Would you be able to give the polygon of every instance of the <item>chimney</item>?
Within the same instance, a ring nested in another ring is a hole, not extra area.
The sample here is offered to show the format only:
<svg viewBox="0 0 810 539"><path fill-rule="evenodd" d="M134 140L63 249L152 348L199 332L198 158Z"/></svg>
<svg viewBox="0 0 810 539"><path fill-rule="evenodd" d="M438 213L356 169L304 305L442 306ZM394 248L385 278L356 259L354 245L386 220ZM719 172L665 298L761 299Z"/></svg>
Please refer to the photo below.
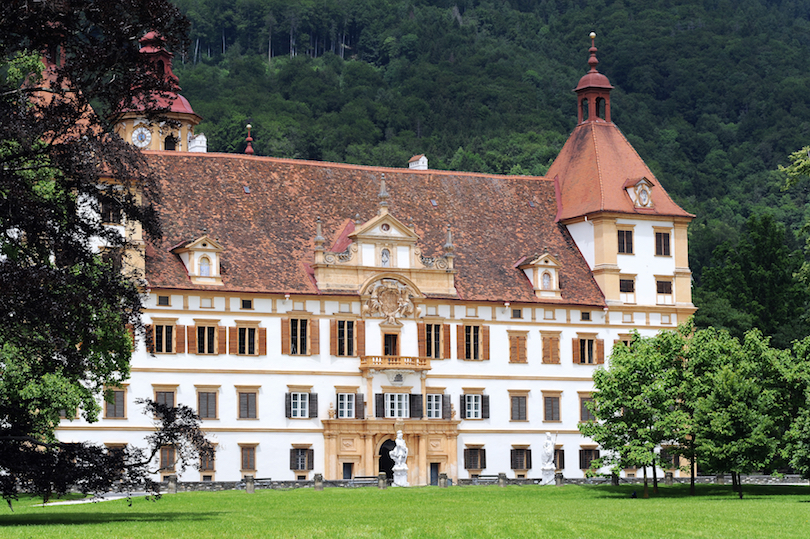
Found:
<svg viewBox="0 0 810 539"><path fill-rule="evenodd" d="M409 168L415 170L428 170L428 161L425 155L421 154L420 155L416 155L412 157L409 161Z"/></svg>

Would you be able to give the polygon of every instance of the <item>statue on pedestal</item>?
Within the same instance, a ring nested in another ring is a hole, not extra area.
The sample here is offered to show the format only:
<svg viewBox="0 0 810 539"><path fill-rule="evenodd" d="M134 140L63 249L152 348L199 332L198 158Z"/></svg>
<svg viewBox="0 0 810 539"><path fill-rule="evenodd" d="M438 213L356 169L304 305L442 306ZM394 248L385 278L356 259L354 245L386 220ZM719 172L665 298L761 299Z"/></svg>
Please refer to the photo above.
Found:
<svg viewBox="0 0 810 539"><path fill-rule="evenodd" d="M408 449L404 441L402 431L398 429L395 448L389 452L389 455L394 462L393 471L393 486L401 486L405 487L409 486L407 475L408 468L406 462L408 453Z"/></svg>
<svg viewBox="0 0 810 539"><path fill-rule="evenodd" d="M542 477L542 484L552 484L554 481L556 467L554 461L555 444L551 436L551 432L546 432L546 437L543 444L541 469Z"/></svg>

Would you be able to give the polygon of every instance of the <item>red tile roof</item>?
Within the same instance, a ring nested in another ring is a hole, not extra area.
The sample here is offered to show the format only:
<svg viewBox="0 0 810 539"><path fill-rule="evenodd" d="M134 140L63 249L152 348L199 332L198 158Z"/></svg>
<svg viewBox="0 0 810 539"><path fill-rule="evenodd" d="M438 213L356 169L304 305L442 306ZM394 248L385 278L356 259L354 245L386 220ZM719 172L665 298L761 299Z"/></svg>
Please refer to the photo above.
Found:
<svg viewBox="0 0 810 539"><path fill-rule="evenodd" d="M561 263L562 304L604 306L604 298L566 227L555 223L556 203L554 183L544 178L382 168L226 154L198 154L179 152L145 152L150 166L164 174L160 209L164 234L161 244L147 246L146 276L153 288L204 289L270 293L321 293L311 279L316 217L321 217L326 246L343 245L348 222L358 213L364 222L377 214L381 173L385 174L391 214L404 221L412 217L424 256L440 256L446 237L446 225L451 224L455 247L456 289L463 300L553 303L536 297L524 273L512 265L523 256L548 249ZM222 287L191 284L181 260L169 250L182 240L201 236L205 231L223 245ZM429 199L439 202L434 209ZM527 203L534 199L534 209Z"/></svg>
<svg viewBox="0 0 810 539"><path fill-rule="evenodd" d="M599 212L614 212L638 215L657 215L673 217L695 217L682 209L673 201L629 142L613 123L587 122L576 127L547 173L547 177L556 178L559 183L561 205L557 219L563 220ZM645 208L636 208L624 188L628 180L639 180L646 177L652 185L651 194L654 205L653 209Z"/></svg>

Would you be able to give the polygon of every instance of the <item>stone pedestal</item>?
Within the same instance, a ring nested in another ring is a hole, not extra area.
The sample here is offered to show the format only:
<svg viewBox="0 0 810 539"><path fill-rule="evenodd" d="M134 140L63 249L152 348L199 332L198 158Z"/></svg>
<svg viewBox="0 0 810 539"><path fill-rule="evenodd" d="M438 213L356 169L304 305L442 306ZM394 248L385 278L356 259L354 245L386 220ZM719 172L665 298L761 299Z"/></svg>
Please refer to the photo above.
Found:
<svg viewBox="0 0 810 539"><path fill-rule="evenodd" d="M255 493L255 489L254 476L252 475L246 475L245 478L245 487L246 493L251 494Z"/></svg>
<svg viewBox="0 0 810 539"><path fill-rule="evenodd" d="M725 479L724 474L717 474L716 477L716 484L721 485L725 484Z"/></svg>
<svg viewBox="0 0 810 539"><path fill-rule="evenodd" d="M555 479L555 467L542 467L541 470L541 485L548 485L554 483Z"/></svg>
<svg viewBox="0 0 810 539"><path fill-rule="evenodd" d="M499 473L498 476L498 483L500 487L505 487L506 485L506 474L504 473Z"/></svg>
<svg viewBox="0 0 810 539"><path fill-rule="evenodd" d="M323 479L323 475L319 473L314 475L314 490L318 491L322 491L324 488Z"/></svg>
<svg viewBox="0 0 810 539"><path fill-rule="evenodd" d="M665 484L669 486L672 486L674 481L673 480L673 472L666 472L665 475Z"/></svg>
<svg viewBox="0 0 810 539"><path fill-rule="evenodd" d="M564 484L564 480L563 473L561 472L557 472L554 476L556 486L563 486Z"/></svg>
<svg viewBox="0 0 810 539"><path fill-rule="evenodd" d="M386 474L381 472L378 476L378 488L381 489L386 489L387 487L387 481Z"/></svg>
<svg viewBox="0 0 810 539"><path fill-rule="evenodd" d="M408 469L407 465L403 464L404 465L395 465L393 468L393 486L398 487L409 487L408 477Z"/></svg>
<svg viewBox="0 0 810 539"><path fill-rule="evenodd" d="M447 488L448 486L448 478L446 473L440 473L439 475L438 486L441 488Z"/></svg>
<svg viewBox="0 0 810 539"><path fill-rule="evenodd" d="M172 475L168 476L168 493L171 494L176 494L177 492L177 476L175 475Z"/></svg>

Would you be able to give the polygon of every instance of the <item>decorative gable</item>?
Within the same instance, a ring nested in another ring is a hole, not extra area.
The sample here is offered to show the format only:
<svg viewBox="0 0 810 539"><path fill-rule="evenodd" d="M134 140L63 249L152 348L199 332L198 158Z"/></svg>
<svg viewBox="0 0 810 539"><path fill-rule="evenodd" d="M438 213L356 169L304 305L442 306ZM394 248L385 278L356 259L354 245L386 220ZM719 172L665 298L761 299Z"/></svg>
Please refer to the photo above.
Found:
<svg viewBox="0 0 810 539"><path fill-rule="evenodd" d="M526 257L523 262L518 265L519 269L523 270L527 277L530 281L537 297L543 299L561 299L561 291L559 283L559 278L561 266L557 259L546 252L538 256Z"/></svg>
<svg viewBox="0 0 810 539"><path fill-rule="evenodd" d="M645 177L640 178L642 179L634 180L628 180L624 186L628 195L633 202L635 208L640 209L650 209L654 208L652 193L653 183Z"/></svg>
<svg viewBox="0 0 810 539"><path fill-rule="evenodd" d="M221 256L224 250L221 245L206 234L193 241L182 243L172 249L171 252L179 256L185 267L190 279L193 284L210 285L221 285Z"/></svg>

